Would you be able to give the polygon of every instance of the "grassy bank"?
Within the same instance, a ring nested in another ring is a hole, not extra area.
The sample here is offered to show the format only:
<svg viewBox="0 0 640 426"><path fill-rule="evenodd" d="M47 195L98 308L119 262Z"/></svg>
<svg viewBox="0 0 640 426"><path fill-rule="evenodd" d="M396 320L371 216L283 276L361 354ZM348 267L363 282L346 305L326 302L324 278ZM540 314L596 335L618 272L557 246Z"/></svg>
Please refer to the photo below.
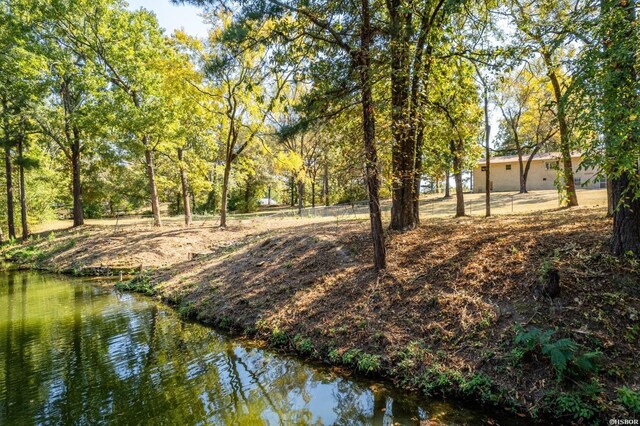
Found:
<svg viewBox="0 0 640 426"><path fill-rule="evenodd" d="M27 244L4 247L4 257L19 265L78 274L133 274L133 279L120 284L121 289L142 291L175 305L182 314L233 332L264 340L274 347L369 374L389 377L399 385L431 394L443 393L505 408L528 417L551 416L565 422L639 417L640 269L636 258L616 259L607 253L610 224L600 209L581 209L490 218L430 219L417 229L403 234L389 233L387 241L389 268L379 276L371 268L367 221L336 222L318 219L250 222L223 230L211 227L151 229L116 232L107 228L91 227L40 235ZM559 276L559 294L550 297L549 283Z"/></svg>

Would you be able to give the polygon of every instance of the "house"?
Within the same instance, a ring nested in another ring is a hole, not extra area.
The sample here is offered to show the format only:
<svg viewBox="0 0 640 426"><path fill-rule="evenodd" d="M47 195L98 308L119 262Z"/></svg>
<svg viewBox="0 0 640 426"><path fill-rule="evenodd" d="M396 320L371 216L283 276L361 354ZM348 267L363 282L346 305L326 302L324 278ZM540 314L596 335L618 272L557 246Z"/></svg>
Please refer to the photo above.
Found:
<svg viewBox="0 0 640 426"><path fill-rule="evenodd" d="M561 156L559 152L536 154L532 159L527 178L527 190L549 190L556 189L555 181L561 166ZM507 191L520 191L518 155L494 157L490 158L490 168L491 190L496 192ZM591 167L578 170L582 157L579 153L572 153L572 164L574 172L574 179L577 189L586 188L591 189L606 188L606 179L596 179L597 169ZM485 192L486 159L480 158L473 170L473 192L480 193ZM523 167L526 167L527 155L523 157Z"/></svg>
<svg viewBox="0 0 640 426"><path fill-rule="evenodd" d="M274 200L270 198L262 198L258 200L259 207L260 206L278 206L278 203Z"/></svg>

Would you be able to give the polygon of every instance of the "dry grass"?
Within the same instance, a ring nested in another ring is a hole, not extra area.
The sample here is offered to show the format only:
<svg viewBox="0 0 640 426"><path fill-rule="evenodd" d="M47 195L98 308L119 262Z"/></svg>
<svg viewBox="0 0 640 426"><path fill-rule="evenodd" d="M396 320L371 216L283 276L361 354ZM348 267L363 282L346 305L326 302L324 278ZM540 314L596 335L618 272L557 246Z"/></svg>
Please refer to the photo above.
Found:
<svg viewBox="0 0 640 426"><path fill-rule="evenodd" d="M222 230L211 228L150 230L116 235L106 229L92 227L60 234L56 243L72 238L77 242L73 247L60 251L44 260L57 268L130 265L152 266L156 293L196 313L200 320L242 330L268 340L278 330L291 342L296 334L311 339L317 357L325 359L331 350L341 355L354 348L380 357L385 373L398 380L398 356L418 341L426 348L409 373L417 377L433 365L463 373L483 373L526 409L538 407L547 391L559 387L549 363L543 360L513 367L507 359L513 347L514 324L557 330L557 337L568 337L590 349L601 349L607 363L598 378L605 390L603 404L615 412L615 389L621 386L638 387L638 313L640 309L640 271L634 260L620 260L609 256L607 247L611 224L601 209L582 208L488 218L428 218L419 228L407 233L387 234L388 270L379 276L370 267L371 251L366 221L335 222L331 220L285 220L269 223L256 221ZM553 300L536 292L544 268L551 266L560 271L561 295ZM201 253L193 260L188 260L188 253ZM35 244L52 244L44 240Z"/></svg>

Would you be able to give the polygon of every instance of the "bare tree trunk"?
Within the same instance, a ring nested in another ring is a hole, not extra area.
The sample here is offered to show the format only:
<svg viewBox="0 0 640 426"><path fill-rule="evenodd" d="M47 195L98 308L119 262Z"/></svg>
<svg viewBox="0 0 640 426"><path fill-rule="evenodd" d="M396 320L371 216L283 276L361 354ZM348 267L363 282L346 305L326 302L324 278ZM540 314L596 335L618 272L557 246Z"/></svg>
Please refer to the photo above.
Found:
<svg viewBox="0 0 640 426"><path fill-rule="evenodd" d="M311 183L311 188L312 208L315 209L316 200L315 185L315 179L313 179Z"/></svg>
<svg viewBox="0 0 640 426"><path fill-rule="evenodd" d="M73 129L73 142L71 147L72 179L73 203L73 226L75 227L84 225L84 217L83 206L80 163L80 153L81 149L80 138L80 133L78 128L74 126Z"/></svg>
<svg viewBox="0 0 640 426"><path fill-rule="evenodd" d="M613 179L614 210L613 217L612 250L614 255L621 256L631 252L636 255L640 255L640 198L634 198L634 194L629 192L632 180L628 172L623 172L621 176Z"/></svg>
<svg viewBox="0 0 640 426"><path fill-rule="evenodd" d="M465 210L463 190L462 168L461 147L458 142L457 144L452 141L450 144L450 150L453 157L453 167L454 177L456 188L456 217L465 216ZM449 174L447 170L447 176ZM449 180L447 178L447 183Z"/></svg>
<svg viewBox="0 0 640 426"><path fill-rule="evenodd" d="M536 145L536 146L533 150L529 156L525 165L524 171L523 174L523 182L525 193L527 192L527 188L528 174L529 173L531 164L535 156L540 149L541 149L542 145Z"/></svg>
<svg viewBox="0 0 640 426"><path fill-rule="evenodd" d="M298 180L297 184L298 192L298 215L301 216L304 202L303 201L304 183L302 180Z"/></svg>
<svg viewBox="0 0 640 426"><path fill-rule="evenodd" d="M374 266L377 272L386 268L386 253L384 243L384 231L382 226L379 196L380 181L378 176L377 151L375 140L375 122L374 105L372 93L370 50L372 35L369 0L361 0L362 24L360 46L360 50L356 55L356 63L360 77L361 91L361 100L363 116L363 126L365 157L365 176L368 190L370 221L374 252Z"/></svg>
<svg viewBox="0 0 640 426"><path fill-rule="evenodd" d="M229 181L231 168L231 161L226 161L224 171L223 178L222 193L220 215L220 227L226 227L227 225L226 215L227 211L227 202Z"/></svg>
<svg viewBox="0 0 640 426"><path fill-rule="evenodd" d="M178 147L178 158L180 170L181 183L182 197L184 209L184 217L186 226L190 226L192 222L192 218L190 204L188 188L188 178L186 170L184 166L183 157L183 149Z"/></svg>
<svg viewBox="0 0 640 426"><path fill-rule="evenodd" d="M292 207L293 208L295 204L294 200L295 198L294 184L295 180L293 176L292 176L289 181L290 193L290 207Z"/></svg>
<svg viewBox="0 0 640 426"><path fill-rule="evenodd" d="M613 217L615 206L613 188L613 183L612 179L608 178L607 179L606 185L607 195L607 216L609 217Z"/></svg>
<svg viewBox="0 0 640 426"><path fill-rule="evenodd" d="M567 198L567 206L570 207L578 206L571 156L571 146L569 138L569 129L568 129L564 99L558 78L551 62L551 58L548 55L544 58L548 68L548 75L551 81L557 106L557 116L560 134L560 149L562 157L563 169L564 187Z"/></svg>
<svg viewBox="0 0 640 426"><path fill-rule="evenodd" d="M9 239L16 239L14 217L13 183L12 174L11 155L9 143L9 135L6 136L7 141L5 143L5 165L6 183L7 205L7 213L8 235Z"/></svg>
<svg viewBox="0 0 640 426"><path fill-rule="evenodd" d="M456 186L456 217L465 216L465 208L463 190L463 185L462 172L463 171L459 170L454 173L454 178Z"/></svg>
<svg viewBox="0 0 640 426"><path fill-rule="evenodd" d="M29 234L27 216L27 208L26 191L24 170L23 141L22 137L19 138L18 145L19 174L20 186L20 192L21 214L22 236L23 241L27 241Z"/></svg>
<svg viewBox="0 0 640 426"><path fill-rule="evenodd" d="M525 172L524 163L523 161L521 149L518 149L518 153L519 173L519 193L527 193L526 186Z"/></svg>
<svg viewBox="0 0 640 426"><path fill-rule="evenodd" d="M329 179L328 166L328 162L325 157L324 171L323 180L323 188L324 202L325 206L329 206L330 202L329 195Z"/></svg>
<svg viewBox="0 0 640 426"><path fill-rule="evenodd" d="M5 162L6 185L7 203L7 213L8 235L9 240L15 239L14 208L12 171L11 160L11 145L10 130L8 110L7 100L3 96L2 103L4 115L4 140Z"/></svg>
<svg viewBox="0 0 640 426"><path fill-rule="evenodd" d="M450 190L450 173L448 168L445 175L445 193L444 198L449 198L451 197Z"/></svg>
<svg viewBox="0 0 640 426"><path fill-rule="evenodd" d="M154 158L154 153L148 148L148 139L147 135L143 135L143 144L145 147L145 156L147 176L150 191L152 212L154 220L154 226L158 227L162 226L160 215L159 199L157 189L155 177Z"/></svg>
<svg viewBox="0 0 640 426"><path fill-rule="evenodd" d="M485 126L485 163L486 167L485 180L485 217L491 217L491 197L490 158L490 135L491 127L489 123L488 108L488 90L485 84L484 91L484 104Z"/></svg>
<svg viewBox="0 0 640 426"><path fill-rule="evenodd" d="M417 133L416 137L417 139L417 145L415 162L414 187L414 207L413 205L414 222L416 226L420 224L420 196L422 180L422 175L423 155L422 150L424 134L421 128Z"/></svg>

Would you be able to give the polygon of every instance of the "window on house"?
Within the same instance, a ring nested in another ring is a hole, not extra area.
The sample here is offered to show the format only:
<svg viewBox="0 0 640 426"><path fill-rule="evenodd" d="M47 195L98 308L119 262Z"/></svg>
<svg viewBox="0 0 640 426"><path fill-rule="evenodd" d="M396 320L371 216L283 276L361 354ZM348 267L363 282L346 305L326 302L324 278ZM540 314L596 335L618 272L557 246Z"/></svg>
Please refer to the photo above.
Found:
<svg viewBox="0 0 640 426"><path fill-rule="evenodd" d="M511 164L507 164L506 166L506 170L510 170L512 169L512 165Z"/></svg>
<svg viewBox="0 0 640 426"><path fill-rule="evenodd" d="M607 181L606 177L601 177L599 180L599 186L601 189L606 188L607 188Z"/></svg>
<svg viewBox="0 0 640 426"><path fill-rule="evenodd" d="M487 167L486 166L482 166L481 169L481 171L485 172L487 171Z"/></svg>
<svg viewBox="0 0 640 426"><path fill-rule="evenodd" d="M574 183L576 187L577 187L581 186L581 179L580 177L576 177L575 179L574 177Z"/></svg>
<svg viewBox="0 0 640 426"><path fill-rule="evenodd" d="M546 170L558 170L559 168L559 161L554 161L552 162L545 162L545 166Z"/></svg>

